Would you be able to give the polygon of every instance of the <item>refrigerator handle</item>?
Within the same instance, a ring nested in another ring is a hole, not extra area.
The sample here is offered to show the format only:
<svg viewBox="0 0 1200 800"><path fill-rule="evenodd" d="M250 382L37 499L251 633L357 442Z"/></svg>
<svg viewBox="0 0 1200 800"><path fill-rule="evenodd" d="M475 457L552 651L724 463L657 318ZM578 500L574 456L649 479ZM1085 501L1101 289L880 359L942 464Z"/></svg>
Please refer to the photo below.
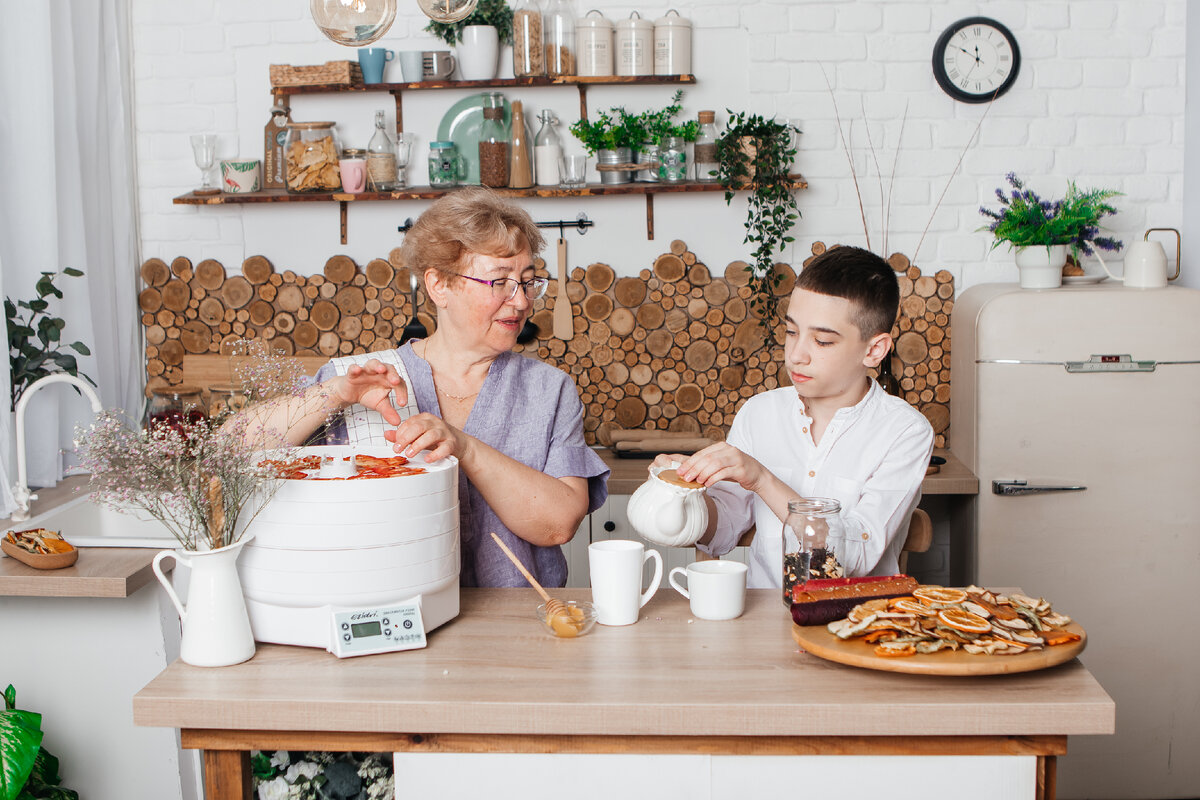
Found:
<svg viewBox="0 0 1200 800"><path fill-rule="evenodd" d="M1062 492L1085 491L1087 486L1044 486L1038 485L1030 486L1026 480L993 480L992 485L992 494L1010 496Z"/></svg>

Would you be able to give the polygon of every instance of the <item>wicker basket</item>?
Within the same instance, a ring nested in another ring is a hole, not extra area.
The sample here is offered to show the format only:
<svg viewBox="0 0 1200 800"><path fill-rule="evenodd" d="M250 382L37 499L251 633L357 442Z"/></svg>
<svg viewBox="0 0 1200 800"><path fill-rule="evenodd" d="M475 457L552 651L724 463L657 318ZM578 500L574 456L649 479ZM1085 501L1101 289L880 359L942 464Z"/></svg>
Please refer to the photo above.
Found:
<svg viewBox="0 0 1200 800"><path fill-rule="evenodd" d="M364 82L360 64L349 61L330 61L323 65L303 66L281 65L269 65L270 80L273 87L320 85L360 85Z"/></svg>

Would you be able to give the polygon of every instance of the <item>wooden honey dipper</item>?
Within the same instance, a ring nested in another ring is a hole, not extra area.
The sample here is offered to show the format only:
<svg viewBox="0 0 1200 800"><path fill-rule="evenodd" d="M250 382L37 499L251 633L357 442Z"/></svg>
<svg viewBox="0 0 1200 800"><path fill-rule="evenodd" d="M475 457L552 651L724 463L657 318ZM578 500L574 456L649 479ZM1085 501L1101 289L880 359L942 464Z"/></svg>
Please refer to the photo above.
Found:
<svg viewBox="0 0 1200 800"><path fill-rule="evenodd" d="M523 575L530 584L540 595L546 604L547 620L559 616L569 616L566 606L562 601L551 597L505 544L496 533L492 532L491 536L502 550Z"/></svg>

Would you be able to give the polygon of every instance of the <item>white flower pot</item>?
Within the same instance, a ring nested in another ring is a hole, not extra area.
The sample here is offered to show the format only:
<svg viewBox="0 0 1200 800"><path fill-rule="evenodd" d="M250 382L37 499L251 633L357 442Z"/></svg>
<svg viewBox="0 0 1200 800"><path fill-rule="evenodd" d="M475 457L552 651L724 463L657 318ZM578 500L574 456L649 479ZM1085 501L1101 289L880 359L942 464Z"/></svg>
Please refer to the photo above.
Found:
<svg viewBox="0 0 1200 800"><path fill-rule="evenodd" d="M1053 245L1048 248L1044 246L1018 247L1015 254L1015 262L1019 272L1019 283L1022 288L1035 289L1057 288L1061 286L1062 270L1067 258L1067 245Z"/></svg>
<svg viewBox="0 0 1200 800"><path fill-rule="evenodd" d="M496 76L498 67L499 47L498 33L495 27L488 25L482 26L465 26L462 31L462 43L456 47L456 57L460 79L465 80L493 80Z"/></svg>

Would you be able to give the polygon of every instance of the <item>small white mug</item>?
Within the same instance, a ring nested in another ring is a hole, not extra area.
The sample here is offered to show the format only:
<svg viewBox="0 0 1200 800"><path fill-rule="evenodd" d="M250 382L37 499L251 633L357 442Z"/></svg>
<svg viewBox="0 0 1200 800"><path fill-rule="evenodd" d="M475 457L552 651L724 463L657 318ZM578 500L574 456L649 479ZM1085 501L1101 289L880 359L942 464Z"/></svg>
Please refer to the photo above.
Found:
<svg viewBox="0 0 1200 800"><path fill-rule="evenodd" d="M718 621L735 619L743 613L744 609L747 569L747 565L735 561L712 560L692 563L685 568L678 567L670 571L668 581L672 587L689 600L692 615L701 619ZM686 589L677 582L677 575L685 576L687 583Z"/></svg>
<svg viewBox="0 0 1200 800"><path fill-rule="evenodd" d="M607 540L589 544L589 566L593 600L597 613L597 620L601 625L620 626L636 623L641 608L655 595L661 583L663 568L662 556L655 550L647 550L641 542L627 540ZM655 560L655 570L648 589L642 592L643 566L648 559Z"/></svg>

